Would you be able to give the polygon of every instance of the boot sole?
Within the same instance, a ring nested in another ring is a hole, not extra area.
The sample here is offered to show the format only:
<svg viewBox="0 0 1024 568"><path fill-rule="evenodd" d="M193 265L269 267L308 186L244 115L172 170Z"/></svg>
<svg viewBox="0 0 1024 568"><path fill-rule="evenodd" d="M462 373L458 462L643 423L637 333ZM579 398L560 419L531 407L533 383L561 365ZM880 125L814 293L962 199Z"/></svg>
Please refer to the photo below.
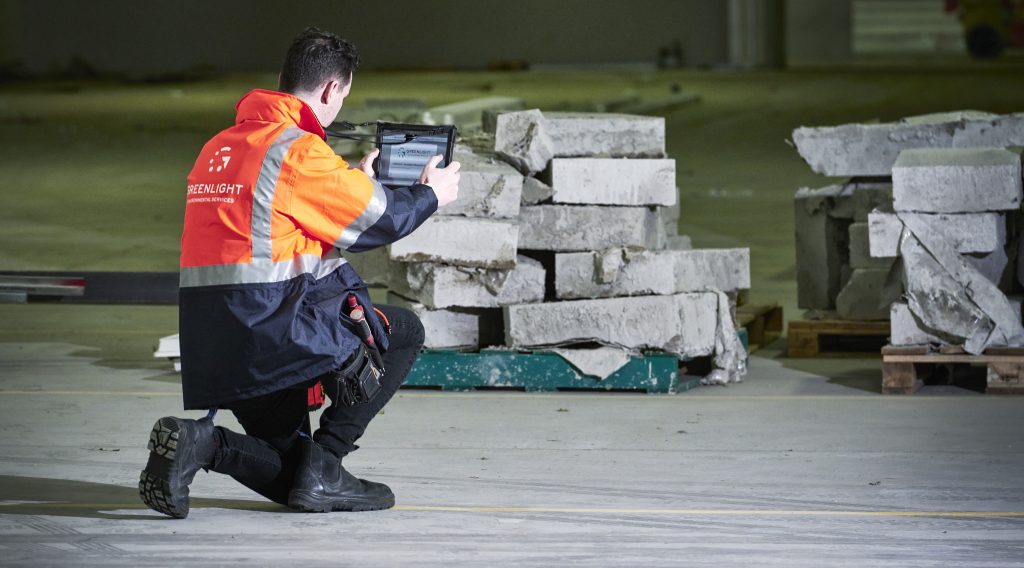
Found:
<svg viewBox="0 0 1024 568"><path fill-rule="evenodd" d="M162 418L154 424L147 447L150 452L150 457L146 468L141 473L138 487L141 500L151 509L175 518L186 518L189 513L189 506L187 488L183 499L174 500L175 493L181 493L172 489L169 480L152 471L157 466L166 471L168 478L178 448L179 432L177 421Z"/></svg>
<svg viewBox="0 0 1024 568"><path fill-rule="evenodd" d="M358 512L385 510L394 507L395 503L394 496L376 500L338 500L332 501L312 492L301 490L292 490L289 494L288 503L289 507L305 512L316 512L323 513L335 511Z"/></svg>

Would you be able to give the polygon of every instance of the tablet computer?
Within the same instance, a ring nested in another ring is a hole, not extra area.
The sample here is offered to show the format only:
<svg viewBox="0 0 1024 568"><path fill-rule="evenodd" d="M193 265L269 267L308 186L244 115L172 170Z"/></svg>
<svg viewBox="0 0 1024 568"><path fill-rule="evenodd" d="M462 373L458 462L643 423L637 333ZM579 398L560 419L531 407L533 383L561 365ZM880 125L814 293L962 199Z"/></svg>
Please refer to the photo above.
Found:
<svg viewBox="0 0 1024 568"><path fill-rule="evenodd" d="M378 181L385 186L392 188L408 186L417 183L424 167L433 156L440 155L445 156L437 167L445 167L451 162L457 128L453 125L424 125L377 122L376 146L380 149L380 154L374 162L374 169Z"/></svg>

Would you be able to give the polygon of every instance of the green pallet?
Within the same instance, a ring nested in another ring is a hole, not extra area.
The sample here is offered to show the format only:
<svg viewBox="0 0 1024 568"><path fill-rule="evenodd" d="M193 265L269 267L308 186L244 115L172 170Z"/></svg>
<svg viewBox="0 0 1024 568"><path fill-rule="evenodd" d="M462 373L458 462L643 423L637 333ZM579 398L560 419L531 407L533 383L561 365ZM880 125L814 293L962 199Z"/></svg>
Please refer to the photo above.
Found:
<svg viewBox="0 0 1024 568"><path fill-rule="evenodd" d="M744 353L749 353L750 349L749 340L749 330L745 327L741 327L737 332L744 349Z"/></svg>
<svg viewBox="0 0 1024 568"><path fill-rule="evenodd" d="M657 393L679 392L697 386L691 376L680 381L678 375L679 360L674 356L663 354L650 354L640 357L634 357L624 366L603 380L582 374L561 357L553 353L538 353L526 354L503 350L486 350L478 353L465 353L449 351L425 351L416 361L405 382L406 387L433 388L454 391L480 389L517 389L529 391L588 390L602 391L623 390Z"/></svg>

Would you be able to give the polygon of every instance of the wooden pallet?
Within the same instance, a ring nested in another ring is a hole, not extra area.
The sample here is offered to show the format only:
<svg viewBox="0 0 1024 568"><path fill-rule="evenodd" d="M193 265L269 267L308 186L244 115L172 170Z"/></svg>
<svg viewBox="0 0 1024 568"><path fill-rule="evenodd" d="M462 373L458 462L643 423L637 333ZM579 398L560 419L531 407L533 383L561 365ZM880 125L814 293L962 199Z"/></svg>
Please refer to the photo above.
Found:
<svg viewBox="0 0 1024 568"><path fill-rule="evenodd" d="M888 321L801 320L789 322L788 332L787 356L795 358L836 357L878 357L880 347L885 345L890 332L890 325Z"/></svg>
<svg viewBox="0 0 1024 568"><path fill-rule="evenodd" d="M981 355L966 354L961 347L947 346L937 352L929 352L928 347L897 347L889 345L882 348L882 391L886 394L912 394L923 385L923 376L919 376L919 371L925 371L923 365L943 365L962 364L987 366L987 377L986 392L996 394L1024 394L1024 348L991 348Z"/></svg>
<svg viewBox="0 0 1024 568"><path fill-rule="evenodd" d="M777 304L769 305L742 305L737 308L736 313L737 327L747 329L748 353L755 351L781 336L784 324L783 311L782 307Z"/></svg>

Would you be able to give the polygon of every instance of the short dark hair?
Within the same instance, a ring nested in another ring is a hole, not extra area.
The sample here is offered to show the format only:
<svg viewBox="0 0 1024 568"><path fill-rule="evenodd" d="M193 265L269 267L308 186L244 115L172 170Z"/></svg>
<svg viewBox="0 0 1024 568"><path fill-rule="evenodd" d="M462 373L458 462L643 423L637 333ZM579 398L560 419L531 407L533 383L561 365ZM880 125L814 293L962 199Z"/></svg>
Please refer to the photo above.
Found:
<svg viewBox="0 0 1024 568"><path fill-rule="evenodd" d="M315 27L308 27L294 39L286 55L279 82L279 89L284 92L292 93L313 90L331 79L337 79L343 84L347 83L351 75L359 66L359 54L354 45L334 33L323 31Z"/></svg>

